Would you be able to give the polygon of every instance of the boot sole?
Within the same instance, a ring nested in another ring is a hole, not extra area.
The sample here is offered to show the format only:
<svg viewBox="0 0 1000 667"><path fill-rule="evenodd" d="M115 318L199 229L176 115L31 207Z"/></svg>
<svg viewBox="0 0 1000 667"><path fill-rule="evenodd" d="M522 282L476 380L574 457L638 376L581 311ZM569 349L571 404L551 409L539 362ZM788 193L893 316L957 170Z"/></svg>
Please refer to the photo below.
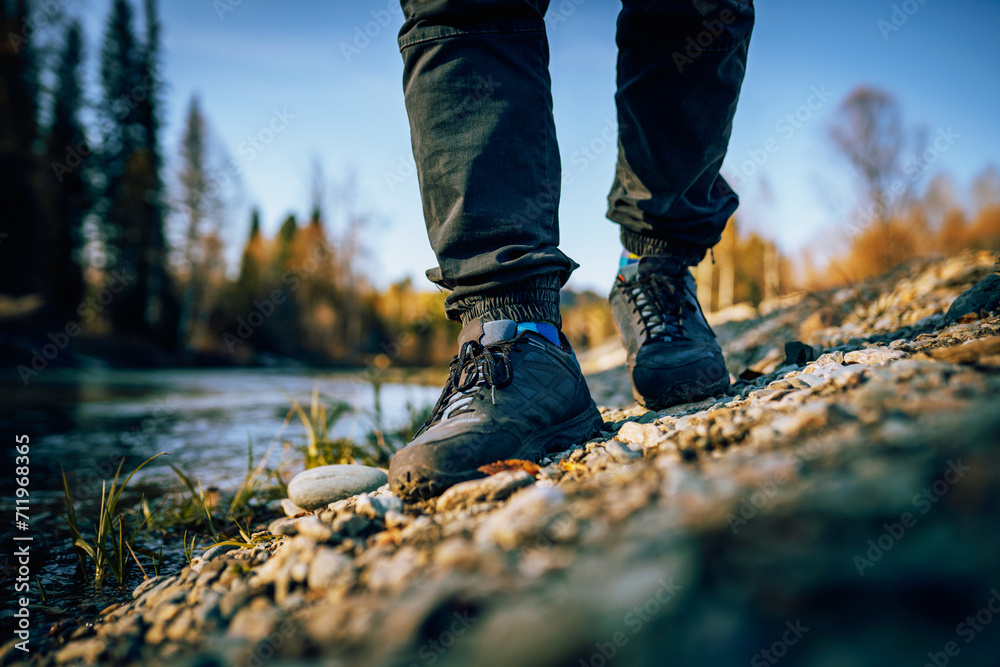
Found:
<svg viewBox="0 0 1000 667"><path fill-rule="evenodd" d="M593 401L589 407L574 417L531 434L509 458L536 460L545 454L589 439L601 430L603 421ZM403 475L398 475L392 482L392 492L399 497L406 499L426 499L439 495L448 488L462 482L487 476L477 469L456 473L449 473L421 466L414 466Z"/></svg>
<svg viewBox="0 0 1000 667"><path fill-rule="evenodd" d="M677 386L659 397L652 399L642 396L633 386L633 395L638 404L651 410L657 411L685 403L700 401L710 397L721 395L731 395L731 385L728 377L724 377L712 384L707 386L690 384Z"/></svg>

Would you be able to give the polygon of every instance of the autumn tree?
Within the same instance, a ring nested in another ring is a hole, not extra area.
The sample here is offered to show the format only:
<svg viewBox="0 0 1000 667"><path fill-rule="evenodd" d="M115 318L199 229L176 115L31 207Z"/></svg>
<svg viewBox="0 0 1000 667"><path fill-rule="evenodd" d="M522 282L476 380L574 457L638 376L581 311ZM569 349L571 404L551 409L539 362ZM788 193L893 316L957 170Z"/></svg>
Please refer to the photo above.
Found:
<svg viewBox="0 0 1000 667"><path fill-rule="evenodd" d="M846 159L853 169L861 189L862 213L851 229L853 239L863 232L867 242L876 244L869 251L880 269L888 268L900 259L898 249L888 238L898 236L888 230L892 217L901 210L911 179L903 178L902 155L906 142L901 110L895 98L887 92L863 86L854 90L839 107L830 129L830 136L834 146ZM879 229L887 236L883 242L878 239Z"/></svg>
<svg viewBox="0 0 1000 667"><path fill-rule="evenodd" d="M237 285L239 293L247 295L247 302L254 295L264 293L264 287L267 283L267 264L268 260L267 251L267 245L262 235L259 209L253 208L251 215L249 235L242 254L239 275L237 279Z"/></svg>

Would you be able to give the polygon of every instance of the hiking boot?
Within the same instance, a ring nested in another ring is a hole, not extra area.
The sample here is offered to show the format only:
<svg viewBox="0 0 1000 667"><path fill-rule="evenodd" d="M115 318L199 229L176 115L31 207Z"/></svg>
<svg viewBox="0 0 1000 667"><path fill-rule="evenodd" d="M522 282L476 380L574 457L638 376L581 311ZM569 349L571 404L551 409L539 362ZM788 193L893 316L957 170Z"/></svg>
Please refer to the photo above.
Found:
<svg viewBox="0 0 1000 667"><path fill-rule="evenodd" d="M705 318L697 299L696 284L687 266L675 257L647 256L621 269L610 294L611 307L627 352L627 365L636 401L649 409L656 410L729 392L730 383L721 348Z"/></svg>
<svg viewBox="0 0 1000 667"><path fill-rule="evenodd" d="M389 476L392 492L403 498L429 498L459 482L485 476L478 467L505 459L538 459L547 452L587 440L602 428L602 421L568 341L559 333L560 345L555 345L543 335L526 329L518 333L518 324L510 320L483 322L477 319L464 326L459 338L459 354L451 361L448 381L430 416L410 444L396 453L390 464Z"/></svg>

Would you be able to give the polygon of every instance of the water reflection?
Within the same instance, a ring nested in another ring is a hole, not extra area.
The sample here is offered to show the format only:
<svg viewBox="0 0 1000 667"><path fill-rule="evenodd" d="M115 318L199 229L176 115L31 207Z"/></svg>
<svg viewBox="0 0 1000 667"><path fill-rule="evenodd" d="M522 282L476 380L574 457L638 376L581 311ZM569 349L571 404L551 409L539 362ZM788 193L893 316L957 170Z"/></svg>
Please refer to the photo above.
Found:
<svg viewBox="0 0 1000 667"><path fill-rule="evenodd" d="M326 401L344 401L354 409L335 426L331 437L363 437L373 426L374 388L368 383L337 374L280 370L68 371L54 369L25 387L3 386L0 393L5 415L0 422L5 432L29 434L33 457L43 465L32 466L33 490L46 496L61 494L60 463L82 494L100 493L99 480L111 476L123 456L126 471L161 450L170 454L151 463L136 478L147 484L175 479L168 463L179 465L201 479L205 486L235 487L245 472L248 437L260 455L279 431L292 397L306 405L315 386ZM407 419L407 404L419 407L435 402L437 388L388 383L381 388L385 426L398 426ZM285 435L298 435L301 431L296 421Z"/></svg>

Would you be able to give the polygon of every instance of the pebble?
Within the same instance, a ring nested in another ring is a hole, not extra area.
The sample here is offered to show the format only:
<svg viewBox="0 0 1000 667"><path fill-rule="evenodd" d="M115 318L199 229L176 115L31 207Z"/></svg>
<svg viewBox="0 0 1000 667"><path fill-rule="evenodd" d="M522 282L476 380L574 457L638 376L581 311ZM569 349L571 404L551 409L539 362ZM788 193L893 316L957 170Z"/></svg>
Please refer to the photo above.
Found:
<svg viewBox="0 0 1000 667"><path fill-rule="evenodd" d="M159 585L164 585L167 580L175 577L159 576L155 576L145 580L135 588L132 594L133 600L138 598L148 591Z"/></svg>
<svg viewBox="0 0 1000 667"><path fill-rule="evenodd" d="M424 555L414 547L404 547L391 558L376 561L368 573L367 582L369 587L374 590L390 593L398 593L412 583L413 575L420 569Z"/></svg>
<svg viewBox="0 0 1000 667"><path fill-rule="evenodd" d="M438 512L444 512L478 503L503 500L519 489L534 483L534 476L525 471L505 471L485 478L466 481L453 486L446 490L438 499L436 505Z"/></svg>
<svg viewBox="0 0 1000 667"><path fill-rule="evenodd" d="M990 312L1000 309L1000 274L992 273L981 280L968 290L960 295L952 304L944 318L945 324L952 324L964 315L971 313Z"/></svg>
<svg viewBox="0 0 1000 667"><path fill-rule="evenodd" d="M268 600L262 597L257 597L237 612L230 624L226 636L233 638L241 638L251 642L257 642L266 639L275 629L278 619L278 612Z"/></svg>
<svg viewBox="0 0 1000 667"><path fill-rule="evenodd" d="M294 525L298 534L321 543L329 540L333 537L334 531L330 525L323 522L316 516L311 515L299 519Z"/></svg>
<svg viewBox="0 0 1000 667"><path fill-rule="evenodd" d="M616 436L620 441L631 444L638 445L644 448L650 448L659 446L669 438L655 423L642 424L635 422L626 422L619 430Z"/></svg>
<svg viewBox="0 0 1000 667"><path fill-rule="evenodd" d="M372 520L380 520L384 518L388 512L392 511L397 512L401 512L403 508L403 504L400 499L392 495L372 496L366 493L358 495L355 504L354 511L361 516L365 517Z"/></svg>
<svg viewBox="0 0 1000 667"><path fill-rule="evenodd" d="M844 362L848 364L862 364L872 366L881 366L891 361L907 357L906 353L900 350L892 350L885 348L868 348L870 349L856 350L849 352L844 355Z"/></svg>
<svg viewBox="0 0 1000 667"><path fill-rule="evenodd" d="M244 664L272 650L274 663L331 659L346 647L357 650L357 664L382 664L437 635L456 614L489 608L489 617L471 626L468 640L442 663L485 664L567 663L620 626L623 615L675 577L693 602L694 624L679 615L661 617L668 626L691 631L732 600L732 592L708 577L696 576L707 557L721 558L745 586L739 607L721 617L734 637L754 636L758 625L746 600L763 598L778 585L792 610L815 599L812 593L830 585L827 561L835 557L847 572L853 555L878 536L886 517L898 517L916 491L940 477L945 462L971 448L976 472L921 522L920 546L909 541L873 572L891 600L920 571L941 574L941 562L983 590L989 589L990 563L963 555L960 533L948 527L958 515L980 527L975 538L992 551L989 508L967 499L987 496L1000 474L988 448L997 423L998 375L940 360L983 363L1000 355L1000 317L968 318L945 330L934 329L961 285L942 276L964 275L963 259L892 285L843 290L842 310L831 327L806 338L818 359L790 365L735 388L747 398L684 405L655 413L638 406L602 411L620 430L551 458L538 483L528 472L511 471L456 487L436 500L402 504L384 485L319 506L317 515L273 521L274 530L295 536L221 558L209 553L178 576L153 578L134 588L133 599L55 640L75 637L41 662L192 664L200 660ZM802 317L792 313L781 329L780 312L752 326L754 358L796 336ZM657 644L656 632L634 637L636 654L670 651L675 644ZM943 417L974 407L958 428ZM888 309L866 305L888 293ZM976 279L986 270L981 259L969 269ZM780 555L780 568L757 568L754 564L771 562ZM792 345L794 363L809 351ZM912 617L894 627L901 638ZM676 644L697 654L703 646Z"/></svg>
<svg viewBox="0 0 1000 667"><path fill-rule="evenodd" d="M288 517L294 517L308 511L295 504L291 499L286 498L280 500L280 506L284 512Z"/></svg>
<svg viewBox="0 0 1000 667"><path fill-rule="evenodd" d="M56 652L55 657L56 662L61 663L74 662L78 664L92 665L96 664L99 656L104 652L107 647L105 640L98 638L91 638L71 642Z"/></svg>
<svg viewBox="0 0 1000 667"><path fill-rule="evenodd" d="M274 535L293 535L297 533L296 524L301 518L282 517L268 523L268 532Z"/></svg>
<svg viewBox="0 0 1000 667"><path fill-rule="evenodd" d="M816 351L809 345L797 340L786 342L784 348L784 365L790 365L802 366L816 359Z"/></svg>
<svg viewBox="0 0 1000 667"><path fill-rule="evenodd" d="M353 560L345 555L326 547L319 547L314 555L306 579L309 589L320 589L345 588L353 584L355 576Z"/></svg>
<svg viewBox="0 0 1000 667"><path fill-rule="evenodd" d="M529 487L514 495L504 507L492 514L479 526L475 536L478 545L495 545L507 551L516 548L521 541L539 533L551 524L556 514L564 508L567 502L566 493L555 487Z"/></svg>
<svg viewBox="0 0 1000 667"><path fill-rule="evenodd" d="M642 454L627 446L618 439L616 438L601 443L607 451L618 463L625 463L642 457Z"/></svg>
<svg viewBox="0 0 1000 667"><path fill-rule="evenodd" d="M311 510L326 506L333 502L362 493L374 491L387 482L386 472L376 468L359 465L329 465L309 469L297 474L288 484L289 499L296 505L306 510Z"/></svg>
<svg viewBox="0 0 1000 667"><path fill-rule="evenodd" d="M333 532L346 535L352 537L358 536L370 526L370 520L364 517L351 513L337 515L332 525Z"/></svg>
<svg viewBox="0 0 1000 667"><path fill-rule="evenodd" d="M821 355L816 359L815 364L820 366L832 364L841 365L844 363L844 351L836 351L825 353Z"/></svg>

